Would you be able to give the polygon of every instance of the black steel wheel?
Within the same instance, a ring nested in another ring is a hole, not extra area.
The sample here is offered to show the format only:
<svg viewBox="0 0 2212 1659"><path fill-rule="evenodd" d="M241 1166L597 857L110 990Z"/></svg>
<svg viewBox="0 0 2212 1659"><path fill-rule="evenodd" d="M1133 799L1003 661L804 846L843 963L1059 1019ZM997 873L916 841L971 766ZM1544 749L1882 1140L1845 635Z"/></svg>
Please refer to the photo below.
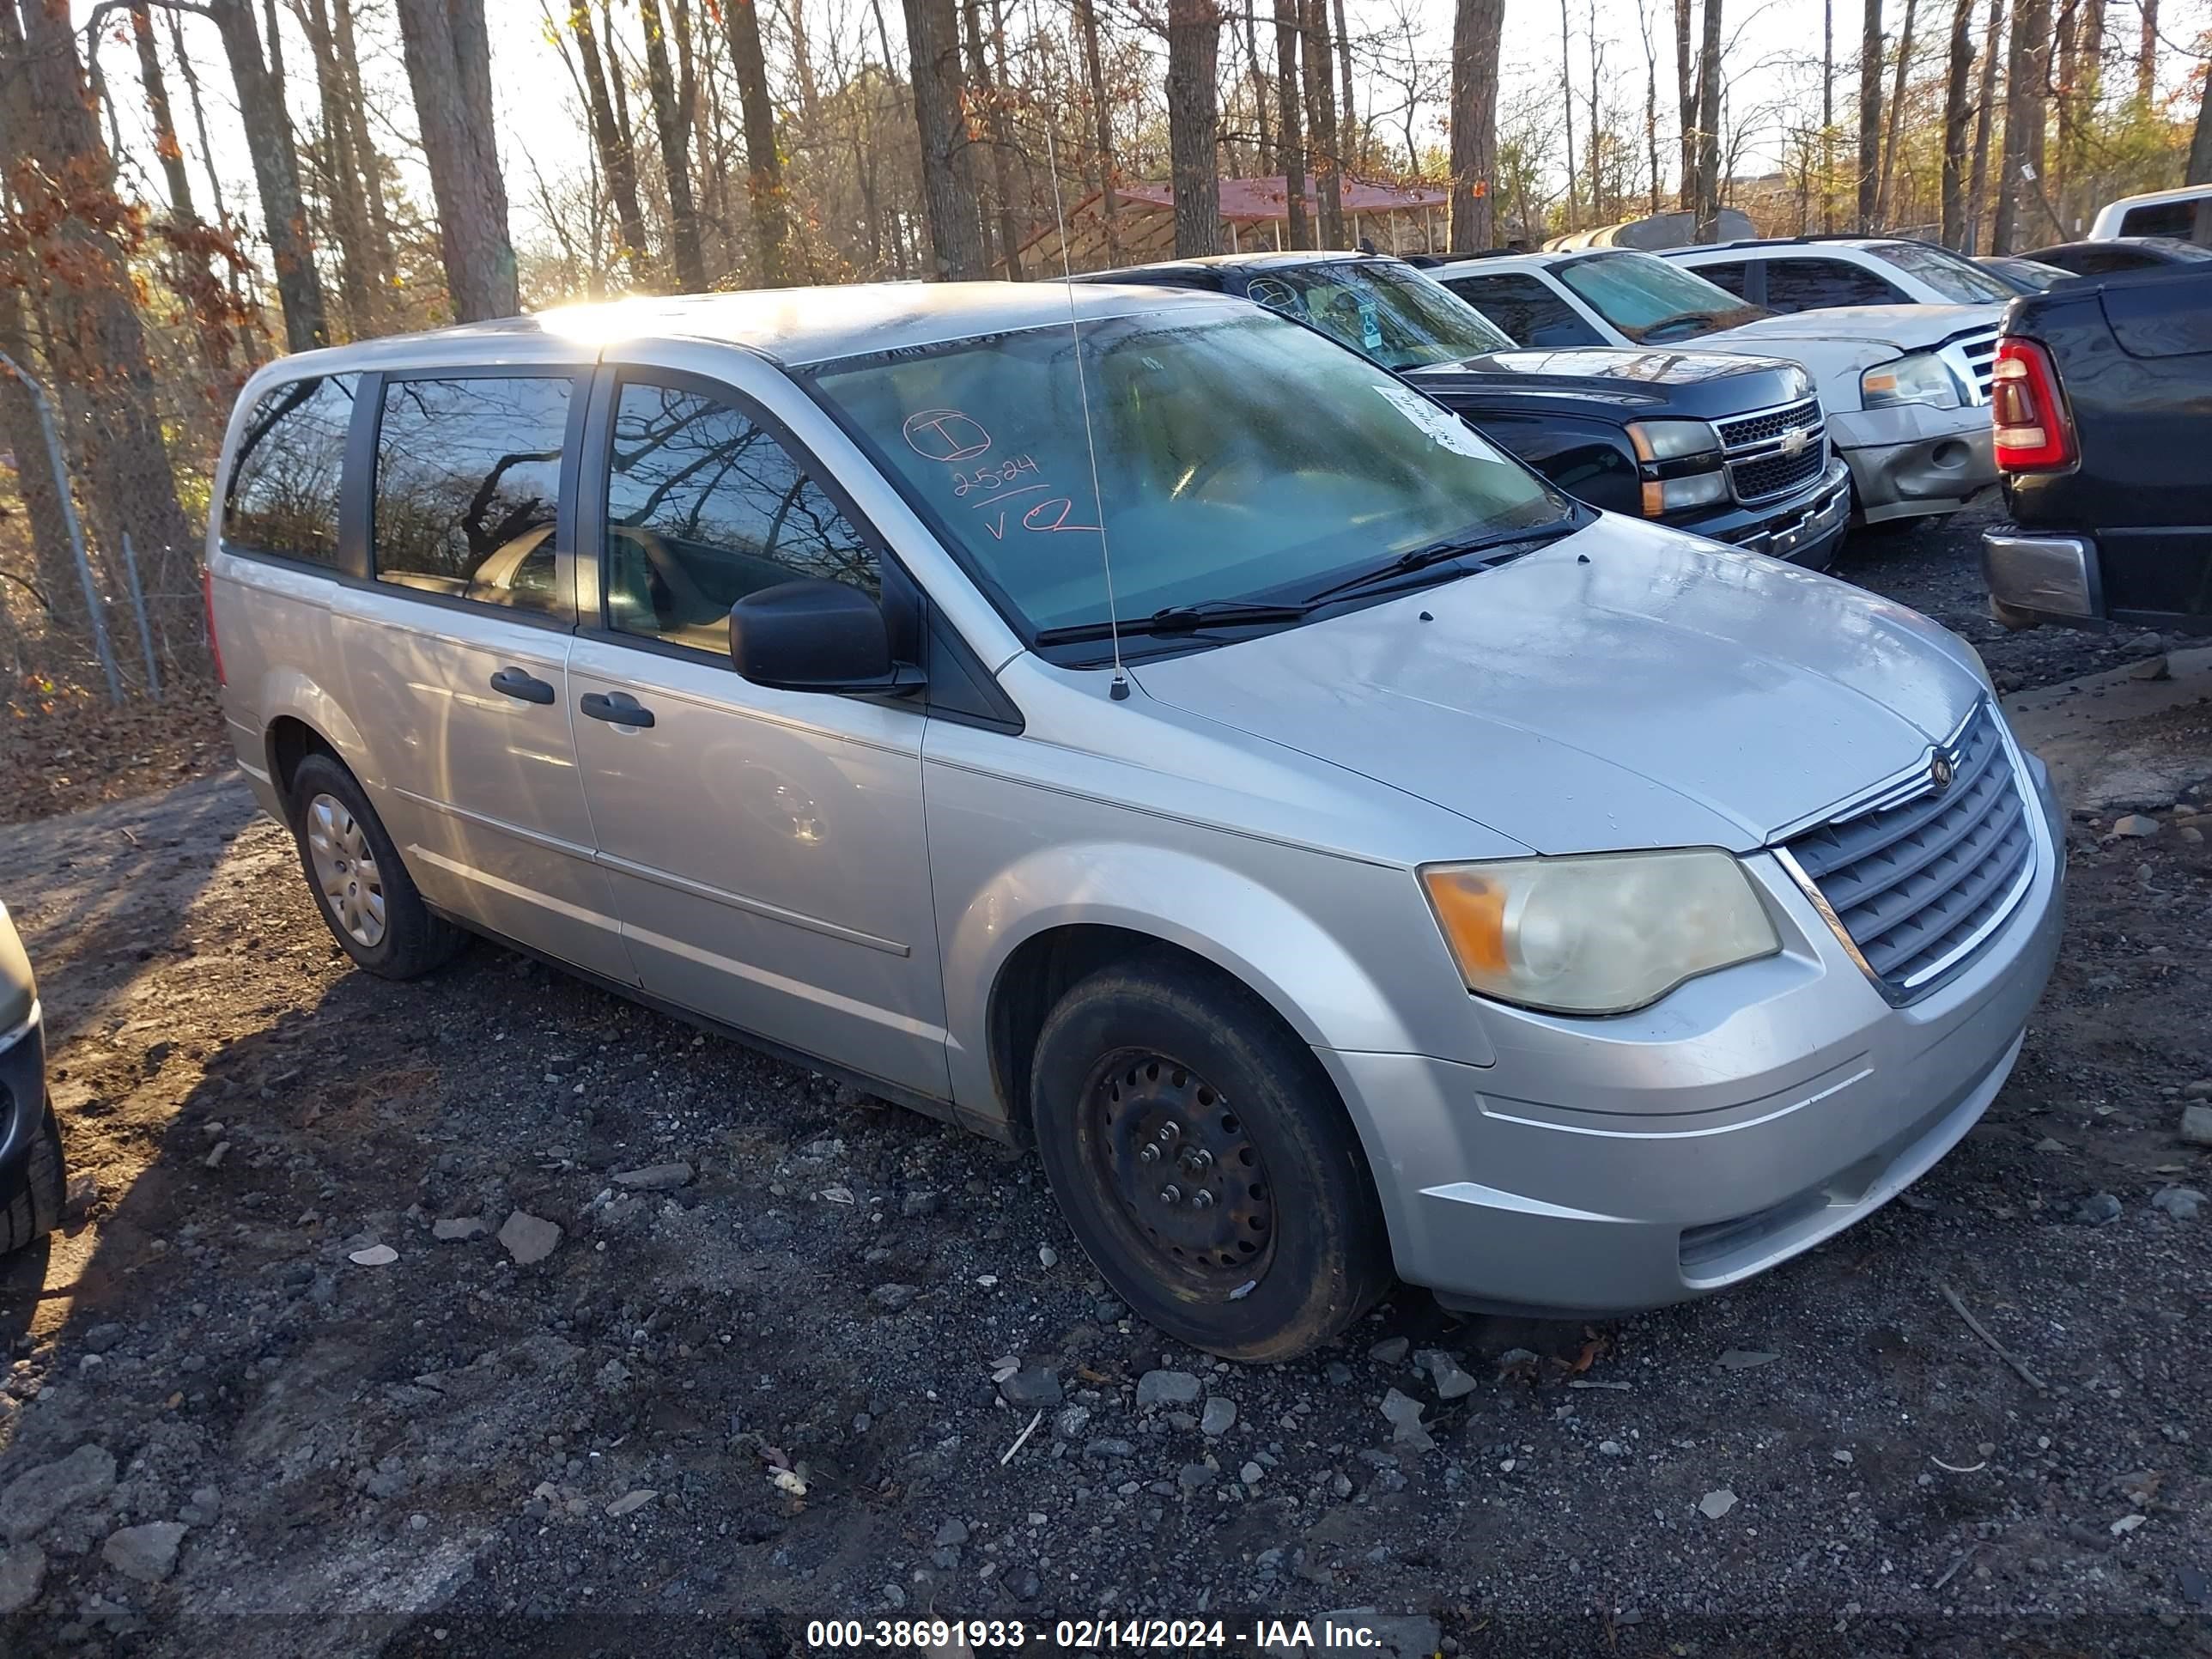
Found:
<svg viewBox="0 0 2212 1659"><path fill-rule="evenodd" d="M1175 1338L1227 1358L1252 1361L1285 1360L1332 1339L1372 1304L1391 1282L1390 1255L1380 1206L1357 1134L1312 1051L1251 991L1200 963L1164 951L1135 957L1102 969L1070 988L1046 1019L1032 1059L1031 1110L1040 1154L1064 1215L1102 1276L1136 1313Z"/></svg>

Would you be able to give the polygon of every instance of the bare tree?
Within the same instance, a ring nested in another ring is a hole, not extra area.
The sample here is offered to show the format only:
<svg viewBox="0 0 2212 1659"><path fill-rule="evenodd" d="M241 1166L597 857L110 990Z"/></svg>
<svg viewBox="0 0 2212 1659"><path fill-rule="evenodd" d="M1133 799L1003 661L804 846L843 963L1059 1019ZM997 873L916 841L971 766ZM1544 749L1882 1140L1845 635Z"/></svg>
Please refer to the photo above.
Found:
<svg viewBox="0 0 2212 1659"><path fill-rule="evenodd" d="M1304 51L1303 56L1310 141L1316 160L1313 169L1318 200L1319 233L1322 246L1337 249L1348 245L1342 210L1343 156L1338 121L1328 0L1302 0Z"/></svg>
<svg viewBox="0 0 2212 1659"><path fill-rule="evenodd" d="M1219 252L1219 188L1216 150L1218 119L1216 70L1220 15L1213 0L1169 0L1166 100L1170 126L1175 225L1175 249L1178 258L1206 255Z"/></svg>
<svg viewBox="0 0 2212 1659"><path fill-rule="evenodd" d="M1865 0L1860 70L1856 211L1856 228L1863 234L1875 228L1879 181L1879 158L1881 109L1882 25L1882 0Z"/></svg>
<svg viewBox="0 0 2212 1659"><path fill-rule="evenodd" d="M2212 184L2212 76L2208 76L2195 121L2184 182L2191 185ZM2194 216L2193 239L2201 245L2212 245L2212 198L2198 202Z"/></svg>
<svg viewBox="0 0 2212 1659"><path fill-rule="evenodd" d="M1110 106L1108 102L1094 0L1075 0L1075 15L1081 40L1096 136L1096 151L1103 232L1109 261L1119 261L1118 205Z"/></svg>
<svg viewBox="0 0 2212 1659"><path fill-rule="evenodd" d="M1345 0L1333 0L1340 110L1340 140L1346 167L1356 165L1361 153L1360 130L1355 109L1353 88L1353 63Z"/></svg>
<svg viewBox="0 0 2212 1659"><path fill-rule="evenodd" d="M1692 0L1674 0L1674 36L1680 142L1678 209L1687 211L1693 208L1696 168L1697 95L1692 67Z"/></svg>
<svg viewBox="0 0 2212 1659"><path fill-rule="evenodd" d="M317 90L321 115L320 152L330 226L339 246L339 294L350 331L357 338L379 331L381 309L362 169L354 148L354 130L346 103L352 94L337 55L335 32L325 0L293 0L293 10L307 37L315 64Z"/></svg>
<svg viewBox="0 0 2212 1659"><path fill-rule="evenodd" d="M1999 185L1991 240L1992 252L2001 254L2014 252L2030 193L2041 199L2045 95L2048 85L2051 21L2050 0L2021 0L2015 9L2007 83L2005 120Z"/></svg>
<svg viewBox="0 0 2212 1659"><path fill-rule="evenodd" d="M1717 239L1720 198L1720 87L1723 29L1723 0L1703 0L1703 34L1699 65L1699 136L1698 181L1694 240L1705 243Z"/></svg>
<svg viewBox="0 0 2212 1659"><path fill-rule="evenodd" d="M2159 0L2140 0L2141 29L2136 64L2136 97L2148 106L2154 100L2156 88L2156 62L2159 40Z"/></svg>
<svg viewBox="0 0 2212 1659"><path fill-rule="evenodd" d="M1887 132L1881 161L1875 211L1876 222L1886 224L1890 217L1891 188L1901 126L1905 88L1912 49L1917 0L1908 0L1900 35L1887 120Z"/></svg>
<svg viewBox="0 0 2212 1659"><path fill-rule="evenodd" d="M1278 51L1279 146L1283 161L1286 191L1287 240L1292 249L1313 246L1306 200L1307 179L1301 112L1299 40L1296 9L1298 0L1273 0Z"/></svg>
<svg viewBox="0 0 2212 1659"><path fill-rule="evenodd" d="M912 72L913 98L920 148L923 204L931 240L934 274L940 279L974 280L987 275L977 201L968 154L958 18L954 0L904 0Z"/></svg>
<svg viewBox="0 0 2212 1659"><path fill-rule="evenodd" d="M682 80L672 68L668 30L658 0L637 0L644 36L647 88L663 163L664 180L669 198L671 253L679 289L702 292L708 285L700 225L690 168L690 130L695 91L693 66L688 36L678 37Z"/></svg>
<svg viewBox="0 0 2212 1659"><path fill-rule="evenodd" d="M1655 216L1659 212L1662 168L1659 150L1657 112L1656 56L1650 10L1645 0L1638 0L1639 28L1647 65L1647 93L1645 105L1645 137L1648 152L1647 213Z"/></svg>
<svg viewBox="0 0 2212 1659"><path fill-rule="evenodd" d="M1571 232L1577 228L1576 149L1573 123L1574 94L1570 54L1569 0L1560 0L1560 14L1562 114L1565 126L1566 186L1565 228Z"/></svg>
<svg viewBox="0 0 2212 1659"><path fill-rule="evenodd" d="M205 13L216 22L231 72L258 194L289 349L301 350L329 343L325 299L308 232L295 141L278 86L264 60L250 0L206 0Z"/></svg>
<svg viewBox="0 0 2212 1659"><path fill-rule="evenodd" d="M457 322L511 315L520 309L516 260L509 234L507 197L496 149L488 40L482 0L396 0L403 49L436 208L451 309Z"/></svg>
<svg viewBox="0 0 2212 1659"><path fill-rule="evenodd" d="M1994 123L2007 0L1990 0L1990 12L1986 21L1974 121L1974 132L1962 252L1976 252L1987 201L1988 166Z"/></svg>
<svg viewBox="0 0 2212 1659"><path fill-rule="evenodd" d="M651 258L641 202L635 159L629 134L617 120L588 1L583 0L571 8L566 21L576 41L590 125L600 167L605 174L621 241L617 255L633 285L649 280ZM738 25L731 18L728 25L733 31Z"/></svg>
<svg viewBox="0 0 2212 1659"><path fill-rule="evenodd" d="M747 161L747 193L751 216L757 283L766 287L783 286L791 280L787 258L787 217L785 187L777 144L775 112L767 82L765 58L755 0L722 0L722 13L738 87Z"/></svg>
<svg viewBox="0 0 2212 1659"><path fill-rule="evenodd" d="M1833 173L1834 168L1833 144L1835 128L1833 102L1834 83L1834 45L1833 41L1834 0L1823 0L1822 105L1820 151L1822 212L1822 231L1832 233L1834 227Z"/></svg>
<svg viewBox="0 0 2212 1659"><path fill-rule="evenodd" d="M1450 100L1450 246L1454 252L1470 252L1493 246L1496 238L1492 198L1497 166L1498 67L1506 0L1457 0L1455 17Z"/></svg>
<svg viewBox="0 0 2212 1659"><path fill-rule="evenodd" d="M1971 115L1969 99L1973 54L1973 0L1955 0L1948 50L1942 134L1942 167L1941 189L1941 240L1946 247L1963 251L1968 244L1965 224L1966 155Z"/></svg>

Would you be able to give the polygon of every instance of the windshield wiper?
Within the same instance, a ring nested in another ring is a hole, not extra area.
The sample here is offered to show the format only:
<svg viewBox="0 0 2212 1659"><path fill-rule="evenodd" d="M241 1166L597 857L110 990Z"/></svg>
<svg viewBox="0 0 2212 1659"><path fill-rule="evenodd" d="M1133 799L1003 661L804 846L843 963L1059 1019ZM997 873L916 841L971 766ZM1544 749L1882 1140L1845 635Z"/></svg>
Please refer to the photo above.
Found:
<svg viewBox="0 0 2212 1659"><path fill-rule="evenodd" d="M1310 607L1302 604L1279 604L1232 600L1212 600L1161 608L1145 617L1121 620L1118 631L1124 634L1156 635L1188 633L1218 625L1260 625L1301 621ZM1115 625L1105 621L1045 629L1034 636L1036 644L1047 645L1106 640L1114 636Z"/></svg>
<svg viewBox="0 0 2212 1659"><path fill-rule="evenodd" d="M1484 561L1484 566L1504 562L1540 544L1556 540L1579 527L1577 515L1570 514L1547 525L1468 537L1449 538L1401 553L1385 563L1357 574L1307 597L1309 608L1362 589L1380 586L1449 561L1486 553L1494 556Z"/></svg>

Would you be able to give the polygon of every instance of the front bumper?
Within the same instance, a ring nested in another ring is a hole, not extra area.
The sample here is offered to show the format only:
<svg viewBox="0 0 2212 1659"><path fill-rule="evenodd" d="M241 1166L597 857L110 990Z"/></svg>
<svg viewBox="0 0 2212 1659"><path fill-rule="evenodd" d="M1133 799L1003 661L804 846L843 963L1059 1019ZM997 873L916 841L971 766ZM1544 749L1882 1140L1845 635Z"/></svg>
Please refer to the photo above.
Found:
<svg viewBox="0 0 2212 1659"><path fill-rule="evenodd" d="M1984 405L1946 410L1911 404L1904 407L1832 414L1829 424L1831 441L1850 465L1859 516L1868 524L1952 511L1996 483L1990 410Z"/></svg>
<svg viewBox="0 0 2212 1659"><path fill-rule="evenodd" d="M2068 535L2038 534L2006 525L1984 532L1983 566L1992 603L2002 620L2008 611L2020 620L2083 623L2101 618L2105 611L2097 546L2090 538Z"/></svg>
<svg viewBox="0 0 2212 1659"><path fill-rule="evenodd" d="M1847 465L1840 459L1834 459L1814 486L1781 502L1734 509L1703 522L1681 524L1679 527L1747 551L1757 552L1821 570L1831 563L1848 524L1850 503L1850 479Z"/></svg>
<svg viewBox="0 0 2212 1659"><path fill-rule="evenodd" d="M2040 767L2028 763L2037 795L2035 872L2027 895L1963 973L1901 1008L1887 1003L1790 878L1770 857L1747 860L1785 940L1781 954L1687 983L1650 1010L1602 1020L1569 1020L1504 1010L1492 1024L1496 1064L1479 1067L1416 1055L1320 1051L1367 1140L1401 1275L1455 1306L1567 1315L1609 1314L1688 1299L1761 1273L1869 1214L1933 1165L1971 1128L2002 1087L2057 956L2062 922L2063 828Z"/></svg>
<svg viewBox="0 0 2212 1659"><path fill-rule="evenodd" d="M12 1190L32 1147L46 1105L45 1057L42 1011L35 1000L22 1023L0 1035L0 1191Z"/></svg>

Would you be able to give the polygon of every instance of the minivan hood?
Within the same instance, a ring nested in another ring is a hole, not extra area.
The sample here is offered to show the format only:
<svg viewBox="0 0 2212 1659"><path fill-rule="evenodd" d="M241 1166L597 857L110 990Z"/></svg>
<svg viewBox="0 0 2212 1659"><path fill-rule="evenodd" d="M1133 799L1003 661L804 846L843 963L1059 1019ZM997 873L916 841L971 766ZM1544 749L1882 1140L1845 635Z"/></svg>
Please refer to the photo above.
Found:
<svg viewBox="0 0 2212 1659"><path fill-rule="evenodd" d="M1743 851L1918 763L1965 719L1983 686L1948 635L1916 613L1835 580L1661 528L1607 515L1589 528L1510 564L1330 619L1206 651L1133 665L1130 672L1150 697L1420 797L1544 854L1708 844Z"/></svg>
<svg viewBox="0 0 2212 1659"><path fill-rule="evenodd" d="M1790 341L1845 341L1886 348L1889 356L1938 345L1955 337L1996 326L2003 313L2002 305L1893 305L1817 309L1769 317L1701 337L1701 346L1729 348Z"/></svg>

